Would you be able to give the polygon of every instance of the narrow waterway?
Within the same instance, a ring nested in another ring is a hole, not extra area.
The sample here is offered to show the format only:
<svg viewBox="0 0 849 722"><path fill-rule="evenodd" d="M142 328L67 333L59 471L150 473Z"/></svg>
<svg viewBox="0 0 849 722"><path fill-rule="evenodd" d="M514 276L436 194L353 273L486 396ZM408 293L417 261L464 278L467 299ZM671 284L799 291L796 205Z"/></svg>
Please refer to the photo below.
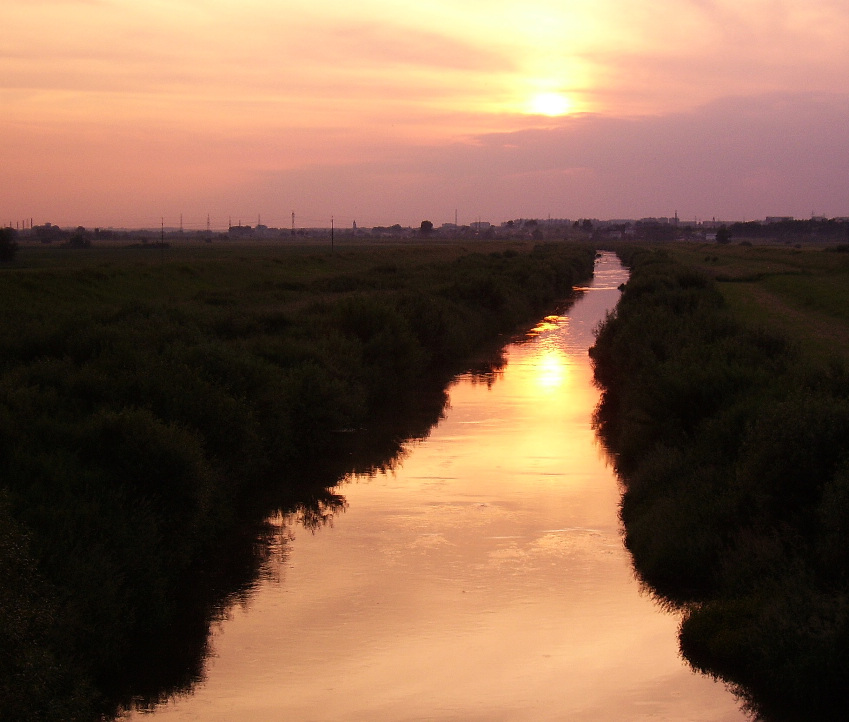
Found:
<svg viewBox="0 0 849 722"><path fill-rule="evenodd" d="M157 707L152 716L164 720L406 721L677 720L729 721L746 719L734 697L722 685L692 673L677 654L677 616L662 611L638 586L622 543L617 512L619 487L590 426L597 399L587 352L593 329L615 303L626 274L613 255L605 254L597 263L595 281L563 316L547 318L523 341L507 348L507 366L489 383L470 376L459 378L450 390L450 408L426 440L411 443L393 471L371 477L351 477L336 490L347 498L347 509L313 532L293 518L280 519L282 544L273 573L214 630L205 680L190 694Z"/></svg>

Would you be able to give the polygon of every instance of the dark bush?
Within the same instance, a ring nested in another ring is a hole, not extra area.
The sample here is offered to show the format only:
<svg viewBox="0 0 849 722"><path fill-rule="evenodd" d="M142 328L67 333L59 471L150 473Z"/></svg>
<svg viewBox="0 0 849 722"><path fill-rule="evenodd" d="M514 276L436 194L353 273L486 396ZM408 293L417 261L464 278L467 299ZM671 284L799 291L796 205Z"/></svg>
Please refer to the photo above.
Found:
<svg viewBox="0 0 849 722"><path fill-rule="evenodd" d="M8 263L13 260L18 250L17 235L17 231L9 227L0 228L0 263Z"/></svg>

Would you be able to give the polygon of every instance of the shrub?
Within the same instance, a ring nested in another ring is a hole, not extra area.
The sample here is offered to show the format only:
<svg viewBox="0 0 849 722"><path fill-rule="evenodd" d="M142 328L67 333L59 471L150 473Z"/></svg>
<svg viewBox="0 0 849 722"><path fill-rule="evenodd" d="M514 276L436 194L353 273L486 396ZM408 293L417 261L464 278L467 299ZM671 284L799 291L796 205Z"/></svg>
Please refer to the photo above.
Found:
<svg viewBox="0 0 849 722"><path fill-rule="evenodd" d="M18 250L17 236L17 232L13 229L9 227L4 227L0 229L0 263L8 263L13 260Z"/></svg>

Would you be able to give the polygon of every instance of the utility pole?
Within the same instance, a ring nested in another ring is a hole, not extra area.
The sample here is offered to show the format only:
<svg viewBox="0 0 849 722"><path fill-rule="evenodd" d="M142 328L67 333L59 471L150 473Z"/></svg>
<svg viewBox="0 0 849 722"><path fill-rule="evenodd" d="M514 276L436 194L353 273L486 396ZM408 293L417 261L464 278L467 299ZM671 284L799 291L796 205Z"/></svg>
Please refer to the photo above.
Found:
<svg viewBox="0 0 849 722"><path fill-rule="evenodd" d="M291 216L291 234L294 238L295 234L295 213L296 212L292 211Z"/></svg>
<svg viewBox="0 0 849 722"><path fill-rule="evenodd" d="M331 253L333 256L334 250L334 219L332 215L331 217Z"/></svg>

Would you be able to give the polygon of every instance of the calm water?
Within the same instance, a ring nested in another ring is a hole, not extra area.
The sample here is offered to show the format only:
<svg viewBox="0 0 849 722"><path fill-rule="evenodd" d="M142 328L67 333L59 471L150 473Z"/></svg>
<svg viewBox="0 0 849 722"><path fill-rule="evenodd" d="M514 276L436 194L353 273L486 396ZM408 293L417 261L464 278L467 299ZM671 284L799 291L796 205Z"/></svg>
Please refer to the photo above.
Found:
<svg viewBox="0 0 849 722"><path fill-rule="evenodd" d="M491 384L461 376L451 389L448 413L426 440L411 443L395 471L370 477L351 477L336 490L347 498L348 509L314 534L291 518L279 519L284 544L273 572L243 607L234 608L214 632L205 681L189 696L170 701L154 712L162 720L393 720L484 721L509 720L744 720L735 698L722 686L690 672L677 653L677 618L660 610L639 588L622 545L617 514L619 488L589 425L597 397L587 355L593 328L618 299L617 286L627 277L613 256L605 255L597 264L595 282L564 316L547 319L523 342L507 349L507 365Z"/></svg>

